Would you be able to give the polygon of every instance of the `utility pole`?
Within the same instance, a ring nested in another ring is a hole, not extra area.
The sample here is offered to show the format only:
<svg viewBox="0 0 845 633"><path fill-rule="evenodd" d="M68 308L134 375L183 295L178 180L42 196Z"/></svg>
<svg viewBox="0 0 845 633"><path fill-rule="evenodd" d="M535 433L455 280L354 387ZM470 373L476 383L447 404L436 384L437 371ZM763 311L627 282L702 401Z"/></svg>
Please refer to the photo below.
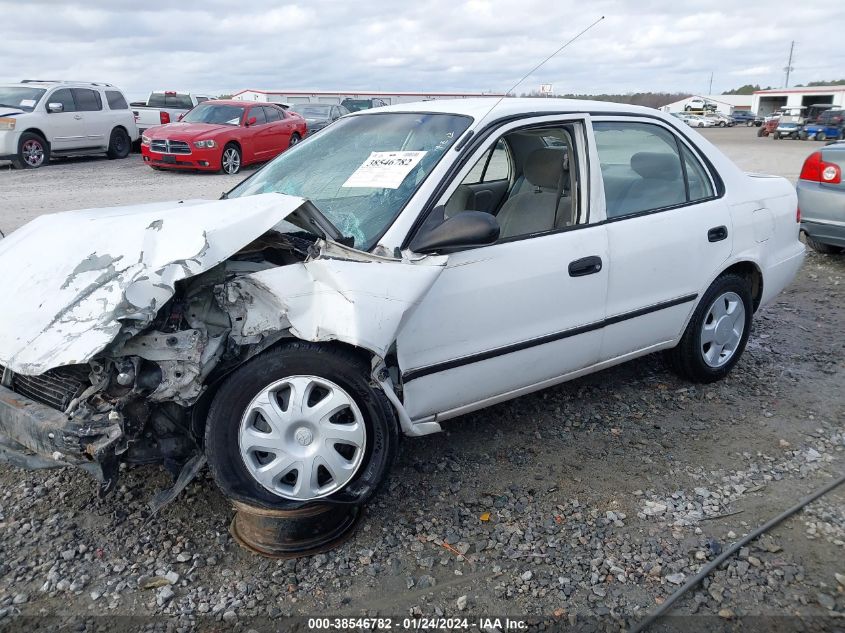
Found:
<svg viewBox="0 0 845 633"><path fill-rule="evenodd" d="M791 43L788 61L787 65L784 69L786 74L785 77L785 88L789 88L789 82L790 72L794 69L792 65L795 41L792 41Z"/></svg>
<svg viewBox="0 0 845 633"><path fill-rule="evenodd" d="M709 83L708 95L712 95L713 72L711 71Z"/></svg>

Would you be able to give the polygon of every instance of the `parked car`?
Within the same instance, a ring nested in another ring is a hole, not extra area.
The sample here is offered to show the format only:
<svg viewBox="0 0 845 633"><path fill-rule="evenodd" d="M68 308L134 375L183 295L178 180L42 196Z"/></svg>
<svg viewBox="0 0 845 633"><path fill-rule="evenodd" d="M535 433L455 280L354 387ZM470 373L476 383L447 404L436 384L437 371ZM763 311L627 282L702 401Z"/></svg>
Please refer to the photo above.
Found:
<svg viewBox="0 0 845 633"><path fill-rule="evenodd" d="M318 132L344 115L349 114L349 111L343 105L323 104L295 104L291 108L305 119L310 135Z"/></svg>
<svg viewBox="0 0 845 633"><path fill-rule="evenodd" d="M145 103L132 103L136 123L141 134L148 128L178 121L181 116L200 103L209 100L210 96L187 93L182 93L175 91L157 91L151 93Z"/></svg>
<svg viewBox="0 0 845 633"><path fill-rule="evenodd" d="M11 160L15 168L37 168L49 163L50 157L104 153L111 159L125 158L130 152L132 142L139 137L132 113L122 92L110 84L82 82L25 80L18 84L0 84L0 160Z"/></svg>
<svg viewBox="0 0 845 633"><path fill-rule="evenodd" d="M710 101L700 97L695 97L688 100L684 107L684 111L715 111L717 108L716 104Z"/></svg>
<svg viewBox="0 0 845 633"><path fill-rule="evenodd" d="M744 124L749 127L753 125L760 126L763 124L764 118L751 111L739 110L735 110L731 115L737 124Z"/></svg>
<svg viewBox="0 0 845 633"><path fill-rule="evenodd" d="M810 139L819 141L834 140L838 140L842 138L843 129L835 125L828 125L821 123L809 123L802 126L798 136L802 140Z"/></svg>
<svg viewBox="0 0 845 633"><path fill-rule="evenodd" d="M226 496L262 508L302 508L314 503L363 504L385 479L396 454L400 432L413 437L440 431L444 420L663 349L671 368L692 381L708 383L725 377L739 362L751 331L754 314L784 290L803 263L794 186L784 178L747 175L692 129L650 108L583 100L478 98L404 104L350 114L248 177L219 201L191 200L42 215L0 242L0 296L11 297L0 313L0 436L43 457L17 463L81 466L101 478L103 491L114 490L120 462L185 464L180 483L187 483L204 458ZM252 113L245 111L225 120L233 126Z"/></svg>
<svg viewBox="0 0 845 633"><path fill-rule="evenodd" d="M684 122L688 125L692 127L713 127L716 125L716 121L712 118L702 116L698 115L686 115Z"/></svg>
<svg viewBox="0 0 845 633"><path fill-rule="evenodd" d="M845 214L845 183L842 176L845 169L845 142L841 141L826 146L808 156L804 163L796 186L801 217L801 228L807 244L816 251L829 254L839 252L845 247L845 224L842 219Z"/></svg>
<svg viewBox="0 0 845 633"><path fill-rule="evenodd" d="M735 120L730 116L726 115L716 112L708 112L703 115L705 119L713 120L715 126L720 127L731 127L735 125Z"/></svg>
<svg viewBox="0 0 845 633"><path fill-rule="evenodd" d="M779 119L772 135L774 140L785 139L790 139L794 140L799 139L799 136L804 126L796 122Z"/></svg>
<svg viewBox="0 0 845 633"><path fill-rule="evenodd" d="M350 112L355 112L363 110L386 106L388 104L385 100L377 98L365 99L359 99L347 98L342 100L340 105L344 107Z"/></svg>
<svg viewBox="0 0 845 633"><path fill-rule="evenodd" d="M228 100L207 100L183 115L181 121L148 129L142 136L141 148L144 162L157 169L187 169L213 171L235 174L245 165L270 160L304 138L307 130L305 120L297 114L271 104L259 104Z"/></svg>

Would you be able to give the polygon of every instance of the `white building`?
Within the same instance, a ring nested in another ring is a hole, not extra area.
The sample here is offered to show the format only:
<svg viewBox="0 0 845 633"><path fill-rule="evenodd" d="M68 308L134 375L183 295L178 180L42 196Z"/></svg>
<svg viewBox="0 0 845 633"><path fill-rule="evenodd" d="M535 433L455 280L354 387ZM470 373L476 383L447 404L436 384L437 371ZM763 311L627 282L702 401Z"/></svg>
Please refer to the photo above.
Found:
<svg viewBox="0 0 845 633"><path fill-rule="evenodd" d="M753 95L692 95L684 99L669 104L660 108L661 111L672 113L673 112L683 112L686 108L694 100L703 100L716 104L716 111L722 114L729 115L738 110L753 110L752 105ZM691 109L697 109L694 105Z"/></svg>
<svg viewBox="0 0 845 633"><path fill-rule="evenodd" d="M390 105L400 103L445 99L484 97L501 97L503 94L485 93L462 93L430 92L426 93L404 92L327 91L311 91L267 90L247 89L235 93L231 98L237 100L267 102L280 102L293 104L302 103L316 103L339 104L348 99L358 101L371 101L371 106Z"/></svg>
<svg viewBox="0 0 845 633"><path fill-rule="evenodd" d="M828 104L838 108L845 108L845 86L827 86L825 87L814 87L779 89L774 89L755 91L753 95L752 110L762 115L767 115L784 106L793 107L809 107L813 105Z"/></svg>

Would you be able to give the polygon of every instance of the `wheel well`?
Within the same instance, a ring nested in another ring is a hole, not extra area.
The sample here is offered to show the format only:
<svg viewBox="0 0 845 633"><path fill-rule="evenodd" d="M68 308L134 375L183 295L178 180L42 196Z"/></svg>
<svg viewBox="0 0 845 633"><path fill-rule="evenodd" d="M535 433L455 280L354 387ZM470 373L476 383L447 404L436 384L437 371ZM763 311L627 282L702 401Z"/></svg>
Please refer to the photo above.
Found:
<svg viewBox="0 0 845 633"><path fill-rule="evenodd" d="M119 129L123 131L129 136L128 130L123 126L122 125L118 125L113 128L112 132ZM131 136L130 139L131 141Z"/></svg>
<svg viewBox="0 0 845 633"><path fill-rule="evenodd" d="M49 144L50 142L47 138L47 137L40 129L36 128L30 128L25 130L24 129L24 133L31 133L36 134L42 138L46 142Z"/></svg>
<svg viewBox="0 0 845 633"><path fill-rule="evenodd" d="M751 291L755 313L761 302L763 290L763 279L761 271L754 262L746 261L733 264L721 274L729 274L727 273L738 274L747 277L751 284Z"/></svg>
<svg viewBox="0 0 845 633"><path fill-rule="evenodd" d="M231 140L224 144L224 150L226 146L232 145L235 146L242 154L242 148L239 142L235 141L236 140Z"/></svg>

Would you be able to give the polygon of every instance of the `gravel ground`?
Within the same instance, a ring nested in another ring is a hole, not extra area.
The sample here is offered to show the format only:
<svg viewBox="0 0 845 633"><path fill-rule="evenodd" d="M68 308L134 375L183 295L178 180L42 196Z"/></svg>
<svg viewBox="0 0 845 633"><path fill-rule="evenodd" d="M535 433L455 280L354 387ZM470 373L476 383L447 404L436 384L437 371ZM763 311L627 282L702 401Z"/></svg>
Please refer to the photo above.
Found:
<svg viewBox="0 0 845 633"><path fill-rule="evenodd" d="M399 462L353 538L334 552L294 561L262 560L237 546L226 530L233 512L205 472L173 504L151 519L146 503L154 491L170 484L158 468L138 467L124 471L118 491L98 502L93 481L73 470L26 472L0 465L0 628L11 631L59 628L66 630L278 630L290 615L469 616L533 616L549 631L577 621L588 630L618 630L652 610L725 547L845 470L845 257L810 254L796 282L771 306L757 316L748 349L733 373L721 383L698 387L672 376L656 355L450 421L442 434L405 441ZM833 631L845 611L845 487L840 487L744 550L678 603L673 622L686 630L701 630L717 623L769 626L771 630ZM117 163L89 159L42 170L53 185L86 176L83 191L43 191L42 173L1 173L3 221L17 222L47 210L172 197L173 191L214 194L232 183L221 177L133 171L135 158ZM779 142L777 158L759 153L764 142L742 128L705 132L747 169L763 170L770 162L794 179L809 143Z"/></svg>

